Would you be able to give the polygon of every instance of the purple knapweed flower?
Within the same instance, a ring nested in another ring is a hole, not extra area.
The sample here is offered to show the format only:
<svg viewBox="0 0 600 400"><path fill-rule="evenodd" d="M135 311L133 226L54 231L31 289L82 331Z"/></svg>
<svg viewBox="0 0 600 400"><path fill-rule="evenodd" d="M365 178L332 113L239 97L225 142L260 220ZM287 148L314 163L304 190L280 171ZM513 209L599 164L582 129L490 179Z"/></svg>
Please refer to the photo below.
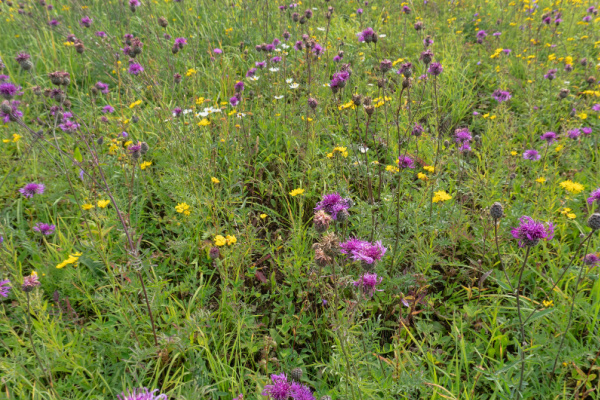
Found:
<svg viewBox="0 0 600 400"><path fill-rule="evenodd" d="M359 8L356 10L356 14L360 16L361 15L363 14L363 9L361 8Z"/></svg>
<svg viewBox="0 0 600 400"><path fill-rule="evenodd" d="M91 25L93 21L92 19L86 16L86 17L81 18L80 23L81 26L84 27L89 28Z"/></svg>
<svg viewBox="0 0 600 400"><path fill-rule="evenodd" d="M567 131L567 136L572 139L578 139L581 134L581 130L577 128Z"/></svg>
<svg viewBox="0 0 600 400"><path fill-rule="evenodd" d="M229 99L229 101L230 105L234 107L238 105L240 101L238 97L236 96L234 96Z"/></svg>
<svg viewBox="0 0 600 400"><path fill-rule="evenodd" d="M549 222L545 227L543 223L533 220L531 217L523 216L519 219L521 224L517 227L511 230L511 233L514 238L518 240L519 247L529 246L530 247L537 245L540 240L544 239L548 241L552 239L554 234L554 225Z"/></svg>
<svg viewBox="0 0 600 400"><path fill-rule="evenodd" d="M155 390L150 391L146 388L138 388L131 391L124 392L117 396L117 400L168 400L167 396L164 394L156 394L158 391L158 389L153 389Z"/></svg>
<svg viewBox="0 0 600 400"><path fill-rule="evenodd" d="M103 113L112 113L116 110L111 105L107 105L103 107L102 110Z"/></svg>
<svg viewBox="0 0 600 400"><path fill-rule="evenodd" d="M502 33L500 32L496 32L492 34L492 36L497 37L501 36Z"/></svg>
<svg viewBox="0 0 600 400"><path fill-rule="evenodd" d="M251 68L247 71L246 76L247 77L251 77L255 76L257 69L255 68Z"/></svg>
<svg viewBox="0 0 600 400"><path fill-rule="evenodd" d="M76 132L79 128L80 125L72 121L67 119L61 124L59 124L59 128L64 132L67 133L71 133Z"/></svg>
<svg viewBox="0 0 600 400"><path fill-rule="evenodd" d="M131 63L129 66L128 72L133 75L137 76L138 75L142 72L144 71L144 69L140 64L136 63Z"/></svg>
<svg viewBox="0 0 600 400"><path fill-rule="evenodd" d="M600 258L597 254L591 253L584 256L583 260L584 264L593 268L599 265L600 263Z"/></svg>
<svg viewBox="0 0 600 400"><path fill-rule="evenodd" d="M347 198L343 198L339 193L332 193L323 196L322 200L318 203L314 209L315 213L317 211L324 210L328 214L336 221L339 213L346 213L349 208L351 207L352 203L351 199Z"/></svg>
<svg viewBox="0 0 600 400"><path fill-rule="evenodd" d="M255 62L255 66L258 68L262 69L266 67L266 62L264 61L260 62Z"/></svg>
<svg viewBox="0 0 600 400"><path fill-rule="evenodd" d="M323 53L323 47L317 43L316 42L312 49L312 53L316 56L318 57L319 56Z"/></svg>
<svg viewBox="0 0 600 400"><path fill-rule="evenodd" d="M18 100L13 100L9 102L10 112L6 113L4 110L0 110L0 118L4 123L8 123L12 121L15 121L19 119L23 116L23 114L18 108L18 107L20 103ZM7 102L6 99L4 105Z"/></svg>
<svg viewBox="0 0 600 400"><path fill-rule="evenodd" d="M374 244L354 238L352 238L345 242L340 244L341 249L341 253L351 256L352 259L356 261L360 261L367 264L372 264L377 261L381 260L387 249L382 244L380 240Z"/></svg>
<svg viewBox="0 0 600 400"><path fill-rule="evenodd" d="M509 54L513 51L512 50L507 48L502 50L503 53L508 55Z"/></svg>
<svg viewBox="0 0 600 400"><path fill-rule="evenodd" d="M100 81L98 81L95 85L96 88L104 94L108 94L109 92L109 85Z"/></svg>
<svg viewBox="0 0 600 400"><path fill-rule="evenodd" d="M0 82L9 82L7 81L11 78L8 75L0 74Z"/></svg>
<svg viewBox="0 0 600 400"><path fill-rule="evenodd" d="M274 374L270 376L271 378L272 385L265 385L264 389L262 393L263 396L270 396L274 400L288 400L289 394L291 388L291 384L288 380L285 374L278 375Z"/></svg>
<svg viewBox="0 0 600 400"><path fill-rule="evenodd" d="M591 127L585 127L581 128L582 133L587 136L591 134L593 130L592 129Z"/></svg>
<svg viewBox="0 0 600 400"><path fill-rule="evenodd" d="M583 22L587 22L591 21L591 16L589 15L587 15L583 17L582 20Z"/></svg>
<svg viewBox="0 0 600 400"><path fill-rule="evenodd" d="M8 100L10 100L15 97L14 96L18 94L19 90L19 87L18 87L12 83L8 82L2 82L4 83L0 83L0 96Z"/></svg>
<svg viewBox="0 0 600 400"><path fill-rule="evenodd" d="M406 155L405 155L403 156L399 156L398 161L398 165L400 169L415 169L414 160L410 157Z"/></svg>
<svg viewBox="0 0 600 400"><path fill-rule="evenodd" d="M133 8L137 8L137 7L141 6L141 2L138 0L129 0L129 6Z"/></svg>
<svg viewBox="0 0 600 400"><path fill-rule="evenodd" d="M544 78L550 80L554 80L556 77L557 70L555 69L549 69L545 75L544 74Z"/></svg>
<svg viewBox="0 0 600 400"><path fill-rule="evenodd" d="M40 195L44 193L45 187L43 184L33 183L28 183L18 191L25 197L28 198L32 198L32 197L37 194L41 194Z"/></svg>
<svg viewBox="0 0 600 400"><path fill-rule="evenodd" d="M460 145L458 150L462 153L471 151L472 149L470 145L470 142L465 142Z"/></svg>
<svg viewBox="0 0 600 400"><path fill-rule="evenodd" d="M492 95L494 99L500 103L510 100L512 96L511 96L510 92L499 89L498 89L494 91Z"/></svg>
<svg viewBox="0 0 600 400"><path fill-rule="evenodd" d="M173 109L173 115L174 117L178 117L182 114L183 110L179 107L177 107Z"/></svg>
<svg viewBox="0 0 600 400"><path fill-rule="evenodd" d="M476 38L479 39L483 39L488 36L485 30L479 30L476 34Z"/></svg>
<svg viewBox="0 0 600 400"><path fill-rule="evenodd" d="M417 137L421 136L424 131L424 128L418 123L413 126L411 133L413 136L417 136Z"/></svg>
<svg viewBox="0 0 600 400"><path fill-rule="evenodd" d="M292 400L315 400L314 395L308 387L297 382L293 382L290 388L289 395Z"/></svg>
<svg viewBox="0 0 600 400"><path fill-rule="evenodd" d="M180 37L175 39L174 44L181 49L186 45L187 45L187 41L186 38L182 37Z"/></svg>
<svg viewBox="0 0 600 400"><path fill-rule="evenodd" d="M38 222L32 229L36 232L40 233L46 236L52 235L55 231L56 228L55 225L44 223Z"/></svg>
<svg viewBox="0 0 600 400"><path fill-rule="evenodd" d="M454 136L455 142L460 143L458 144L468 143L472 140L472 136L468 128L460 128L455 130L455 134Z"/></svg>
<svg viewBox="0 0 600 400"><path fill-rule="evenodd" d="M236 93L240 93L243 92L244 88L244 83L243 81L239 81L235 83L234 88L234 89Z"/></svg>
<svg viewBox="0 0 600 400"><path fill-rule="evenodd" d="M107 34L103 31L99 31L95 32L95 34L97 37L103 38L107 37Z"/></svg>
<svg viewBox="0 0 600 400"><path fill-rule="evenodd" d="M282 57L278 56L274 56L276 57L272 57L271 60L272 63L278 63L282 61Z"/></svg>
<svg viewBox="0 0 600 400"><path fill-rule="evenodd" d="M531 150L526 150L523 154L523 158L527 160L536 161L540 159L541 157L538 151L533 149L529 149Z"/></svg>
<svg viewBox="0 0 600 400"><path fill-rule="evenodd" d="M61 23L58 20L54 19L53 19L48 22L48 24L51 26L57 26Z"/></svg>
<svg viewBox="0 0 600 400"><path fill-rule="evenodd" d="M213 52L216 54L222 54L223 52L220 48L216 48L212 50L214 51Z"/></svg>
<svg viewBox="0 0 600 400"><path fill-rule="evenodd" d="M596 202L599 204L600 204L600 188L594 190L587 199L588 204L592 205L595 201Z"/></svg>
<svg viewBox="0 0 600 400"><path fill-rule="evenodd" d="M443 67L442 67L441 63L435 62L431 64L430 65L428 69L429 74L436 76L440 75L443 71Z"/></svg>
<svg viewBox="0 0 600 400"><path fill-rule="evenodd" d="M382 277L378 277L376 273L364 273L358 280L353 283L355 287L359 287L363 292L366 296L371 297L373 296L375 291L383 291L376 289L376 286L381 283L383 279Z"/></svg>
<svg viewBox="0 0 600 400"><path fill-rule="evenodd" d="M368 43L374 42L378 41L376 32L371 28L369 27L364 30L357 35L358 37L358 41Z"/></svg>
<svg viewBox="0 0 600 400"><path fill-rule="evenodd" d="M549 145L553 143L557 140L557 135L555 132L549 131L547 132L546 132L540 136L541 139L547 142L548 146Z"/></svg>
<svg viewBox="0 0 600 400"><path fill-rule="evenodd" d="M8 280L4 280L0 281L0 296L5 298L9 296L8 295L11 289L10 282L10 280L6 279Z"/></svg>

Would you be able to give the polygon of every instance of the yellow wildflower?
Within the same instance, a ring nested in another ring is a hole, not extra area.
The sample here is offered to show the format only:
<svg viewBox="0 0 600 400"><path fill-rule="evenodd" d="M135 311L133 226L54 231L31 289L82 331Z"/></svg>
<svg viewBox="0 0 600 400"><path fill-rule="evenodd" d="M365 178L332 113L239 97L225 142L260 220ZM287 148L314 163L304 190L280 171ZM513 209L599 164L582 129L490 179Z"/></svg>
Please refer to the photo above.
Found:
<svg viewBox="0 0 600 400"><path fill-rule="evenodd" d="M305 191L304 189L298 188L296 189L295 189L288 193L293 197L303 194Z"/></svg>
<svg viewBox="0 0 600 400"><path fill-rule="evenodd" d="M260 218L263 219L267 218L267 214L264 214L264 213L260 215Z"/></svg>
<svg viewBox="0 0 600 400"><path fill-rule="evenodd" d="M577 194L584 190L584 186L578 183L568 180L560 183L559 185L563 188L568 192L572 194Z"/></svg>
<svg viewBox="0 0 600 400"><path fill-rule="evenodd" d="M97 206L101 208L105 208L106 207L110 204L110 200L100 200L97 202Z"/></svg>
<svg viewBox="0 0 600 400"><path fill-rule="evenodd" d="M554 305L552 300L544 300L543 303L544 307L548 308L553 306Z"/></svg>
<svg viewBox="0 0 600 400"><path fill-rule="evenodd" d="M200 97L196 99L196 104L199 105L203 104L205 100L203 97Z"/></svg>
<svg viewBox="0 0 600 400"><path fill-rule="evenodd" d="M190 214L190 207L187 203L183 202L184 203L178 203L176 207L175 208L178 213L182 213L187 216L191 215Z"/></svg>
<svg viewBox="0 0 600 400"><path fill-rule="evenodd" d="M4 139L3 142L6 143L11 143L11 142L15 143L19 141L22 137L21 135L15 133L15 134L12 135L13 138L11 139Z"/></svg>
<svg viewBox="0 0 600 400"><path fill-rule="evenodd" d="M191 68L185 73L186 78L187 77L191 76L197 73L197 71L195 69Z"/></svg>
<svg viewBox="0 0 600 400"><path fill-rule="evenodd" d="M386 166L386 171L394 173L397 172L399 172L399 168L395 166L391 165L387 165L389 166Z"/></svg>
<svg viewBox="0 0 600 400"><path fill-rule="evenodd" d="M94 205L87 203L81 206L83 210L89 210L95 208Z"/></svg>
<svg viewBox="0 0 600 400"><path fill-rule="evenodd" d="M417 175L418 179L425 181L429 179L426 174L419 172Z"/></svg>
<svg viewBox="0 0 600 400"><path fill-rule="evenodd" d="M61 269L66 266L70 264L72 264L76 267L79 257L83 254L81 253L73 253L75 254L70 254L68 258L57 265L56 266L57 269Z"/></svg>
<svg viewBox="0 0 600 400"><path fill-rule="evenodd" d="M148 167L152 165L152 162L146 161L145 161L141 163L140 166L141 169L144 170Z"/></svg>
<svg viewBox="0 0 600 400"><path fill-rule="evenodd" d="M423 169L431 173L434 173L435 169L435 167L433 166L424 166Z"/></svg>
<svg viewBox="0 0 600 400"><path fill-rule="evenodd" d="M138 100L134 102L129 105L129 108L132 109L141 104L142 102L142 100Z"/></svg>
<svg viewBox="0 0 600 400"><path fill-rule="evenodd" d="M536 178L536 182L537 182L542 184L546 182L546 178L545 177L541 177L537 179Z"/></svg>
<svg viewBox="0 0 600 400"><path fill-rule="evenodd" d="M220 180L215 177L212 177L211 179L212 183L216 184L220 183Z"/></svg>
<svg viewBox="0 0 600 400"><path fill-rule="evenodd" d="M226 238L221 235L216 235L214 238L214 242L216 246L220 247L225 245L227 242Z"/></svg>
<svg viewBox="0 0 600 400"><path fill-rule="evenodd" d="M233 235L227 235L225 239L226 239L227 245L231 245L236 243L237 241L236 237Z"/></svg>
<svg viewBox="0 0 600 400"><path fill-rule="evenodd" d="M201 126L199 127L210 125L210 121L207 119L205 118L201 120L198 124L198 126Z"/></svg>
<svg viewBox="0 0 600 400"><path fill-rule="evenodd" d="M570 219L574 219L576 218L576 214L572 213L569 213L565 216L568 216L566 217Z"/></svg>
<svg viewBox="0 0 600 400"><path fill-rule="evenodd" d="M441 190L442 191L436 191L434 194L432 201L434 203L440 202L444 202L453 198L447 193L445 191Z"/></svg>

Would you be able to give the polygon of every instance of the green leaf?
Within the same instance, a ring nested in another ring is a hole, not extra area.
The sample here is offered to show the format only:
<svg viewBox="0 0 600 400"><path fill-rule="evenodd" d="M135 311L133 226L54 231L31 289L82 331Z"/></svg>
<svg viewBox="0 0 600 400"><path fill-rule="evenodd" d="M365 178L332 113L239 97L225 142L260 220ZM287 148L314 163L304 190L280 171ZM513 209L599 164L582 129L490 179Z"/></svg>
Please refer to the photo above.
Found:
<svg viewBox="0 0 600 400"><path fill-rule="evenodd" d="M83 160L82 154L81 153L78 147L74 149L74 159L79 162L82 162Z"/></svg>

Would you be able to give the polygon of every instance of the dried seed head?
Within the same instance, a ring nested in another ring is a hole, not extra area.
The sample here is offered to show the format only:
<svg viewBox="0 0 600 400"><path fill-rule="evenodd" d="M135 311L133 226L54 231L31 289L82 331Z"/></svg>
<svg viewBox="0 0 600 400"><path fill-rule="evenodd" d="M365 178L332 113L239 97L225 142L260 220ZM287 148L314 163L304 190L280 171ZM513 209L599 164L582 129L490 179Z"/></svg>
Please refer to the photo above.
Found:
<svg viewBox="0 0 600 400"><path fill-rule="evenodd" d="M308 104L311 109L315 110L317 108L318 104L317 100L311 97L311 98L308 99Z"/></svg>
<svg viewBox="0 0 600 400"><path fill-rule="evenodd" d="M365 112L366 112L368 116L371 116L374 112L375 109L373 105L367 105L369 106L364 106Z"/></svg>
<svg viewBox="0 0 600 400"><path fill-rule="evenodd" d="M503 217L504 213L503 207L501 203L497 202L495 202L490 208L490 213L491 217L495 220L497 220Z"/></svg>
<svg viewBox="0 0 600 400"><path fill-rule="evenodd" d="M321 238L320 245L322 249L328 256L332 257L336 256L339 252L340 246L338 237L334 233L330 233L325 235Z"/></svg>
<svg viewBox="0 0 600 400"><path fill-rule="evenodd" d="M315 257L314 255L315 262L318 266L323 267L324 267L331 264L333 260L333 258L325 254L325 253L321 247L320 248L318 243L313 246L315 249Z"/></svg>
<svg viewBox="0 0 600 400"><path fill-rule="evenodd" d="M209 257L214 260L220 257L220 251L218 247L211 247L210 251L209 252Z"/></svg>
<svg viewBox="0 0 600 400"><path fill-rule="evenodd" d="M359 94L353 94L352 96L352 100L355 106L360 106L362 103L362 96Z"/></svg>
<svg viewBox="0 0 600 400"><path fill-rule="evenodd" d="M320 211L316 212L313 218L314 227L317 232L322 233L326 231L329 227L331 223L333 220L333 218L323 210L318 210Z"/></svg>
<svg viewBox="0 0 600 400"><path fill-rule="evenodd" d="M559 96L560 99L563 99L567 97L570 93L569 89L563 88L564 89L560 89Z"/></svg>
<svg viewBox="0 0 600 400"><path fill-rule="evenodd" d="M161 17L158 19L158 23L162 28L166 28L168 25L168 21L165 17Z"/></svg>

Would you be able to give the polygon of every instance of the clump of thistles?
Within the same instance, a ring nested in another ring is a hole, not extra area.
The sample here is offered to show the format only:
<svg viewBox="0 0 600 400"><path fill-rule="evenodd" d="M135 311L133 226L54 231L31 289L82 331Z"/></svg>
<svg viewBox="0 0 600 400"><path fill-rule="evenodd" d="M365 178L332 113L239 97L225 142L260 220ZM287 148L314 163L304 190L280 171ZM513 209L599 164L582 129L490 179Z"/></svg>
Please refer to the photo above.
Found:
<svg viewBox="0 0 600 400"><path fill-rule="evenodd" d="M323 196L322 200L317 204L314 210L319 211L323 210L325 212L330 215L333 220L345 220L348 214L348 210L352 205L352 200L348 198L344 198L338 193L332 193Z"/></svg>
<svg viewBox="0 0 600 400"><path fill-rule="evenodd" d="M263 396L269 396L274 400L286 400L290 399L295 400L315 400L314 396L309 388L297 382L290 382L285 374L278 375L274 374L271 377L271 385L266 385L262 393Z"/></svg>
<svg viewBox="0 0 600 400"><path fill-rule="evenodd" d="M546 226L541 222L536 221L528 216L522 216L520 219L520 224L511 231L512 236L519 241L519 247L526 247L524 246L532 247L538 244L541 239L544 239L548 241L552 239L554 234L554 225L548 222Z"/></svg>
<svg viewBox="0 0 600 400"><path fill-rule="evenodd" d="M374 243L372 243L355 238L352 238L345 242L340 244L340 252L349 256L354 260L362 262L366 266L370 266L377 261L380 261L386 252L386 248L383 246L381 241Z"/></svg>
<svg viewBox="0 0 600 400"><path fill-rule="evenodd" d="M376 286L382 282L383 278L379 277L376 273L364 273L357 281L353 282L354 286L360 288L365 295L365 296L372 297L375 291L383 291L376 289Z"/></svg>
<svg viewBox="0 0 600 400"><path fill-rule="evenodd" d="M153 389L155 390L150 391L146 388L139 388L132 391L127 390L127 393L124 392L117 396L117 400L168 400L167 396L164 394L156 394L158 391L158 389Z"/></svg>

